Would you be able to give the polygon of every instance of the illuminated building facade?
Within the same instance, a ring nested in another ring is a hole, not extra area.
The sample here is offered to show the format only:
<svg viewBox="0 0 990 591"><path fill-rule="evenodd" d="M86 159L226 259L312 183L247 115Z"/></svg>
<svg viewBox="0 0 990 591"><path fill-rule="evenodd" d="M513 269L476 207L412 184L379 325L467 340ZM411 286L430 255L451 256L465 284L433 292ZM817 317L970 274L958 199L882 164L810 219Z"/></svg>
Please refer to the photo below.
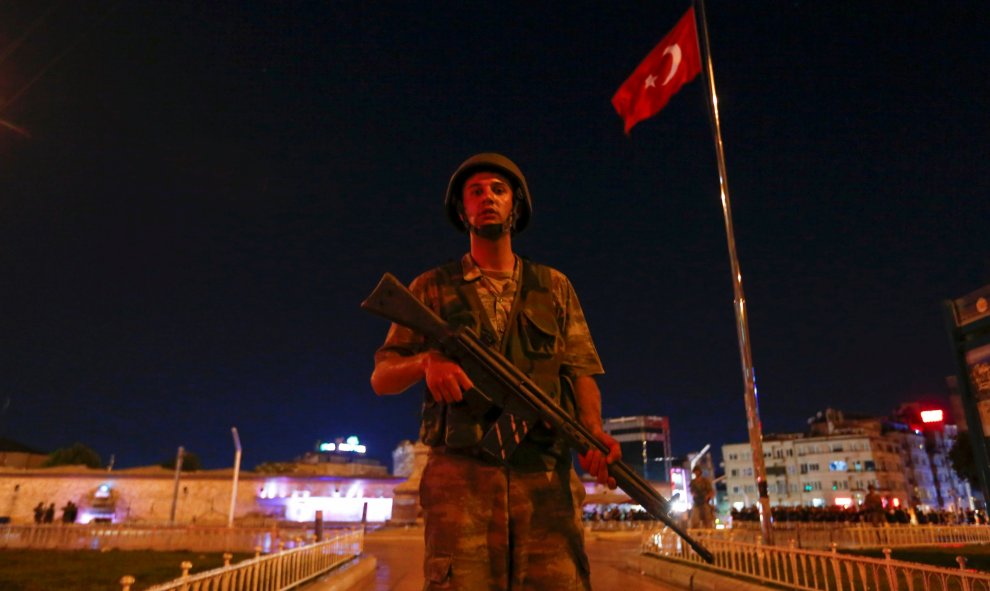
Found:
<svg viewBox="0 0 990 591"><path fill-rule="evenodd" d="M916 506L925 509L955 509L968 507L957 488L946 488L939 483L958 483L958 476L944 474L948 463L946 441L943 436L941 447L932 446L925 432L910 425L886 418L845 416L839 411L828 409L809 419L809 432L765 436L763 444L770 501L774 506L860 506L871 483L892 507ZM722 445L728 499L731 505L738 508L755 504L758 498L753 470L751 449L748 443Z"/></svg>
<svg viewBox="0 0 990 591"><path fill-rule="evenodd" d="M968 483L956 473L951 464L949 454L960 432L956 425L951 424L949 414L941 409L934 409L929 406L915 403L901 405L894 413L894 417L912 431L924 437L924 451L928 458L930 466L930 475L935 497L933 506L950 507L968 507L972 492Z"/></svg>
<svg viewBox="0 0 990 591"><path fill-rule="evenodd" d="M364 457L368 449L353 435L346 438L338 438L334 441L318 441L313 450L296 459L294 471L311 474L384 477L388 475L387 468L376 460Z"/></svg>
<svg viewBox="0 0 990 591"><path fill-rule="evenodd" d="M655 482L670 482L671 460L671 443L668 418L660 416L630 416L628 417L608 418L603 420L603 429L620 443L623 460L647 480Z"/></svg>
<svg viewBox="0 0 990 591"><path fill-rule="evenodd" d="M156 466L109 471L78 466L62 466L54 468L15 470L0 468L0 490L10 491L0 501L0 516L8 517L13 524L33 524L33 508L38 502L55 503L57 510L72 500L79 508L77 523L90 522L164 524L170 521L174 502L175 524L226 525L232 496L232 469L206 470L181 474L176 488L174 471ZM269 474L241 471L238 479L234 515L235 524L256 524L277 521L312 521L317 510L322 511L325 522L360 522L366 505L368 522L382 522L390 520L394 490L404 479L293 474Z"/></svg>
<svg viewBox="0 0 990 591"><path fill-rule="evenodd" d="M362 457L366 450L355 437L317 444L316 449L293 462L263 464L254 471L240 471L234 492L233 469L181 472L177 483L174 470L153 466L115 470L91 469L81 466L28 469L0 468L0 490L12 491L0 500L0 515L13 523L33 523L33 508L39 502L54 503L58 509L71 500L79 509L77 522L142 523L169 523L173 517L176 524L227 525L233 496L233 516L236 524L278 521L312 522L319 510L325 522L385 522L392 519L392 507L395 491L406 479L389 476L385 466Z"/></svg>

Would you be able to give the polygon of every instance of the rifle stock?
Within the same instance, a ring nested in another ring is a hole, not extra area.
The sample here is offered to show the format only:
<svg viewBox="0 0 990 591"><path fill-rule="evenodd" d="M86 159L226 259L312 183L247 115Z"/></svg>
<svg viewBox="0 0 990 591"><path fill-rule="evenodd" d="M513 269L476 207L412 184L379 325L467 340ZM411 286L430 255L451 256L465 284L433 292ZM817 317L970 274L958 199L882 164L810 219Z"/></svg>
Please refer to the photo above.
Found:
<svg viewBox="0 0 990 591"><path fill-rule="evenodd" d="M502 355L484 345L473 331L464 327L453 329L441 318L428 308L391 274L386 273L368 298L361 304L361 308L418 332L436 343L445 354L458 362L475 384L475 388L465 393L465 397L481 397L468 402L480 405L495 405L527 420L535 418L545 421L570 445L582 454L594 447L606 455L609 449L579 422L564 411L526 375ZM714 555L679 526L669 515L669 503L641 476L621 460L609 465L609 472L620 488L655 518L661 521L690 545L693 550L711 564ZM485 449L493 458L501 460L495 450Z"/></svg>

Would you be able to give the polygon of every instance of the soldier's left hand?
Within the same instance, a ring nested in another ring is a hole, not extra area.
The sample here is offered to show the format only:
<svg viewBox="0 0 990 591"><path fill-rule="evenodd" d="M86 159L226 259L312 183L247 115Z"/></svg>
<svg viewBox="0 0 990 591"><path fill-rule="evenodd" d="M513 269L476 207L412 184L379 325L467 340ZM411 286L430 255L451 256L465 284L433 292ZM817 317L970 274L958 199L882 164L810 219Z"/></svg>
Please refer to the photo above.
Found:
<svg viewBox="0 0 990 591"><path fill-rule="evenodd" d="M621 459L621 449L619 444L613 437L601 430L597 430L594 434L596 438L608 447L610 453L606 455L596 448L590 449L587 453L579 455L579 463L584 471L590 474L601 484L606 484L610 490L618 487L615 479L608 474L608 465Z"/></svg>

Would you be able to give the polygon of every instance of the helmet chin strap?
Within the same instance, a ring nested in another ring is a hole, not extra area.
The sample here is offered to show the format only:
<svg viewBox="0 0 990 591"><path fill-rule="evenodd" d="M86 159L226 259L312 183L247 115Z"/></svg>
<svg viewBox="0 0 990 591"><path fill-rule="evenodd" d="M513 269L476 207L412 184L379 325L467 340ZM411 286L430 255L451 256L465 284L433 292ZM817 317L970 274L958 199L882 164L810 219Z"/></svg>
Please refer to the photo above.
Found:
<svg viewBox="0 0 990 591"><path fill-rule="evenodd" d="M489 224L478 226L471 224L465 220L464 222L470 232L482 238L489 240L495 240L506 234L510 234L513 228L515 222L516 214L514 207L508 218L503 223Z"/></svg>
<svg viewBox="0 0 990 591"><path fill-rule="evenodd" d="M512 218L500 224L486 224L481 226L469 225L470 232L482 238L490 240L495 240L506 234L511 232L512 224Z"/></svg>
<svg viewBox="0 0 990 591"><path fill-rule="evenodd" d="M519 214L519 203L515 201L512 205L512 210L506 220L500 224L486 224L482 226L476 226L467 220L467 216L464 215L464 202L458 203L458 211L461 216L461 220L469 232L487 240L496 240L506 234L511 234L513 228L516 224L516 218Z"/></svg>

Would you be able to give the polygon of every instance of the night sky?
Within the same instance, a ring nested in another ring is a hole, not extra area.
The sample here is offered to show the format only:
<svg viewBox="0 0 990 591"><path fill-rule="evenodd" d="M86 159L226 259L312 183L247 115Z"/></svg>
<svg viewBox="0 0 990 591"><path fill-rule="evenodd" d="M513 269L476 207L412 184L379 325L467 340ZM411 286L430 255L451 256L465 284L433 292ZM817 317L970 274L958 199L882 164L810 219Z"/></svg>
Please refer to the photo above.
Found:
<svg viewBox="0 0 990 591"><path fill-rule="evenodd" d="M357 434L374 457L388 463L397 442L417 437L420 390L377 399L367 381L388 323L357 308L386 270L405 280L467 251L467 239L448 226L441 209L446 180L460 162L477 151L501 151L515 160L527 176L536 206L531 226L514 242L517 252L566 272L578 291L607 373L600 380L606 416L669 415L674 449L678 454L747 438L732 289L704 84L700 78L685 87L660 114L624 134L610 97L688 7L688 2L190 2L29 0L0 4L0 249L0 434L46 452L81 441L121 467L159 463L183 444L212 469L232 464L231 426L241 432L245 467L299 456L320 440ZM801 431L807 417L828 406L864 413L887 413L903 401L944 399L945 377L954 371L940 302L990 283L989 77L986 2L835 2L710 0L707 6L739 254L746 290L764 431Z"/></svg>

